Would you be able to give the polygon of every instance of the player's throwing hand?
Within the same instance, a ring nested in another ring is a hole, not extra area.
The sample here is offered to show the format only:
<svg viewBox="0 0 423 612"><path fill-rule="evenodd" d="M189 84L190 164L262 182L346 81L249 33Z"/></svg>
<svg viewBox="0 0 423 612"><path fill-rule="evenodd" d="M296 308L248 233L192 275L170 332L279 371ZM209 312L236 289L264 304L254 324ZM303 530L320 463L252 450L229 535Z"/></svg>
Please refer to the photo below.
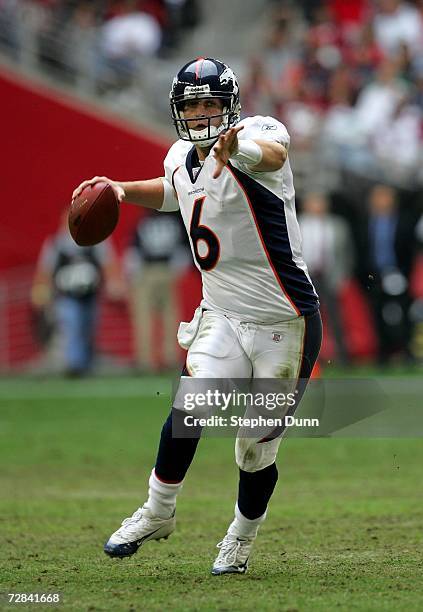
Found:
<svg viewBox="0 0 423 612"><path fill-rule="evenodd" d="M83 181L73 192L72 197L72 201L81 193L83 189L89 185L93 185L99 182L105 182L109 184L112 188L119 202L121 202L125 196L125 192L122 186L117 182L112 180L107 177L103 176L96 176L91 179Z"/></svg>
<svg viewBox="0 0 423 612"><path fill-rule="evenodd" d="M237 153L238 149L238 139L237 135L244 127L243 125L238 127L230 128L225 133L220 135L217 142L213 148L213 154L216 161L216 168L212 178L219 178L223 168L228 162L231 156Z"/></svg>

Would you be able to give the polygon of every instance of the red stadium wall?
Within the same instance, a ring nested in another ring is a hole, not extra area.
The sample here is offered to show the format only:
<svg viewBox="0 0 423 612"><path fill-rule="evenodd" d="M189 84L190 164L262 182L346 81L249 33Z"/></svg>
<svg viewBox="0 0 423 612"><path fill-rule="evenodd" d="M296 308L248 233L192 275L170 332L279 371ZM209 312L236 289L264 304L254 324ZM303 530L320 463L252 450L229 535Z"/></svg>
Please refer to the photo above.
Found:
<svg viewBox="0 0 423 612"><path fill-rule="evenodd" d="M31 336L31 313L29 305L29 290L32 271L45 238L56 231L62 210L68 206L73 188L84 179L99 174L126 180L159 176L163 173L163 159L169 144L153 134L105 115L104 111L82 104L71 97L15 76L0 69L0 89L2 132L1 148L2 204L3 213L0 228L0 291L7 296L0 305L0 370L20 365L36 357L38 348ZM102 307L98 342L100 350L130 358L132 353L130 324L126 304L112 304L105 302ZM194 272L181 279L179 289L182 318L190 317L201 296L198 278ZM113 240L120 253L127 243L141 212L138 207L124 206ZM121 341L117 343L113 330L119 329ZM113 325L102 325L103 320L113 321Z"/></svg>
<svg viewBox="0 0 423 612"><path fill-rule="evenodd" d="M68 205L73 188L83 179L98 174L102 174L127 180L137 177L148 178L161 175L163 171L162 160L168 144L115 120L108 120L100 112L82 106L71 99L60 97L54 92L16 79L0 71L0 90L2 131L1 146L2 203L3 213L0 228L0 270L34 262L45 237L55 231L61 211ZM114 236L118 247L122 246L140 212L137 208L128 206L122 209L121 220Z"/></svg>

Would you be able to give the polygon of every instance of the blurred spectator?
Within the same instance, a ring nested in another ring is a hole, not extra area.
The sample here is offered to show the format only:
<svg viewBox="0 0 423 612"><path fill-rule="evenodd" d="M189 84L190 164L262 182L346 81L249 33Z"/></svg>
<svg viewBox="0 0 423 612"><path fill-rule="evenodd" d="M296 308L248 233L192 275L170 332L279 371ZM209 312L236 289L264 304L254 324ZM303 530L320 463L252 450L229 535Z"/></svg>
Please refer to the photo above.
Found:
<svg viewBox="0 0 423 612"><path fill-rule="evenodd" d="M354 111L352 103L353 94L350 73L347 67L341 66L333 74L330 80L328 91L329 107L322 125L322 131L323 141L326 146L323 147L325 156L328 152L328 147L337 148L334 157L339 161L345 161L345 147L354 143L355 134L354 125Z"/></svg>
<svg viewBox="0 0 423 612"><path fill-rule="evenodd" d="M154 330L155 316L160 315L162 334L161 367L166 368L174 368L179 363L176 339L177 326L180 320L178 303L176 297L176 280L192 262L184 231L179 215L169 213L165 215L151 211L141 219L137 227L130 246L125 255L125 265L131 289L131 305L137 365L142 371L154 371L158 369L156 349L158 344L157 335Z"/></svg>
<svg viewBox="0 0 423 612"><path fill-rule="evenodd" d="M338 0L327 0L327 7L341 33L343 40L350 42L358 38L361 29L368 19L371 11L371 4L370 0L356 0L352 1Z"/></svg>
<svg viewBox="0 0 423 612"><path fill-rule="evenodd" d="M325 99L331 67L338 63L340 57L335 48L336 33L332 23L326 20L327 14L324 7L320 6L315 12L314 23L305 34L305 39L300 58L300 62L291 69L291 83L287 90L281 116L285 122L291 135L291 139L295 142L298 149L311 150L320 132L322 115L325 107ZM335 52L336 57L334 57L331 51Z"/></svg>
<svg viewBox="0 0 423 612"><path fill-rule="evenodd" d="M397 55L401 44L406 44L409 50L411 55L421 52L421 48L423 39L423 23L418 10L410 4L401 0L377 0L377 12L374 18L374 28L376 40L384 52L392 57Z"/></svg>
<svg viewBox="0 0 423 612"><path fill-rule="evenodd" d="M398 63L387 59L382 62L377 72L376 79L369 82L360 92L355 107L350 106L351 93L346 82L332 80L332 86L329 90L333 103L326 116L322 129L323 141L326 145L328 159L336 160L343 167L351 172L365 176L371 177L375 180L386 180L390 178L400 183L406 180L413 180L410 174L416 167L420 159L421 145L420 123L421 115L417 106L409 106L406 83L398 77ZM391 153L395 150L394 159Z"/></svg>
<svg viewBox="0 0 423 612"><path fill-rule="evenodd" d="M18 6L18 0L0 0L0 47L5 50L13 57L17 57L19 50L19 31L17 22Z"/></svg>
<svg viewBox="0 0 423 612"><path fill-rule="evenodd" d="M163 47L168 50L174 49L179 43L182 35L186 30L197 26L200 20L199 0L164 0L164 4L166 8L166 23L164 24L163 41Z"/></svg>
<svg viewBox="0 0 423 612"><path fill-rule="evenodd" d="M308 81L304 80L299 83L294 99L286 103L284 107L283 119L286 124L292 140L295 144L295 149L304 149L311 150L320 133L322 122L322 112L313 90Z"/></svg>
<svg viewBox="0 0 423 612"><path fill-rule="evenodd" d="M408 97L404 96L398 103L389 120L374 134L374 151L378 162L385 170L386 176L397 184L406 184L410 187L414 186L422 159L421 154L421 141L420 132L422 117L422 113L419 107L411 104ZM394 160L391 154L395 151Z"/></svg>
<svg viewBox="0 0 423 612"><path fill-rule="evenodd" d="M161 29L158 22L152 15L138 9L140 3L136 0L122 0L119 4L119 12L102 26L100 37L100 45L104 72L102 80L109 85L118 87L130 85L143 57L154 56L160 48L162 38Z"/></svg>
<svg viewBox="0 0 423 612"><path fill-rule="evenodd" d="M95 3L83 1L77 4L72 12L67 19L63 29L66 46L64 50L64 58L67 70L74 79L80 82L84 81L87 86L89 91L94 89L92 84L96 81L98 69L97 29L101 19L101 13Z"/></svg>
<svg viewBox="0 0 423 612"><path fill-rule="evenodd" d="M372 23L368 22L363 25L357 32L355 37L349 39L344 51L344 58L347 65L349 66L354 78L357 89L359 89L366 84L372 79L375 72L384 58L385 57L382 50L375 39Z"/></svg>
<svg viewBox="0 0 423 612"><path fill-rule="evenodd" d="M396 352L406 359L411 357L409 346L412 330L409 314L410 301L409 286L410 275L416 251L415 224L410 212L399 207L396 191L391 187L379 184L371 189L368 199L368 214L362 225L359 263L361 272L361 278L368 292L379 342L378 359L381 364L387 363Z"/></svg>
<svg viewBox="0 0 423 612"><path fill-rule="evenodd" d="M338 361L343 364L348 363L348 354L345 344L338 299L340 290L345 282L351 277L354 264L353 246L350 229L346 221L342 218L331 213L328 199L325 195L318 193L308 193L305 197L302 204L302 213L299 218L302 240L303 255L313 282L321 300L325 323L330 326L336 345Z"/></svg>
<svg viewBox="0 0 423 612"><path fill-rule="evenodd" d="M365 86L360 93L356 105L356 128L360 130L364 138L370 138L381 128L385 129L394 114L399 103L407 92L406 84L399 78L398 71L398 63L392 60L387 59L382 62L377 72L376 78Z"/></svg>
<svg viewBox="0 0 423 612"><path fill-rule="evenodd" d="M257 114L259 108L260 114L276 115L281 113L281 107L285 101L295 97L294 91L300 79L301 59L301 27L298 22L298 17L291 7L284 5L274 7L271 16L271 21L268 31L265 35L264 47L260 55L256 55L250 59L250 67L249 74L245 80L242 89L243 112L247 115Z"/></svg>
<svg viewBox="0 0 423 612"><path fill-rule="evenodd" d="M262 55L268 76L275 85L285 90L291 66L297 64L300 58L301 47L300 46L300 34L296 16L294 12L290 8L285 6L277 10L274 14L268 31L266 35L265 43Z"/></svg>
<svg viewBox="0 0 423 612"><path fill-rule="evenodd" d="M75 376L81 375L89 371L93 365L95 354L94 346L98 300L103 280L107 294L113 299L120 299L122 295L122 287L115 254L110 242L105 242L95 246L83 248L76 245L67 229L67 210L63 213L58 233L46 239L42 247L32 287L31 300L33 307L39 312L52 312L54 321L57 325L63 350L63 358L65 371L68 375Z"/></svg>
<svg viewBox="0 0 423 612"><path fill-rule="evenodd" d="M319 8L322 3L322 0L301 0L297 3L301 6L305 19L309 22L311 22L315 13L316 9ZM281 0L273 0L277 3L281 4Z"/></svg>
<svg viewBox="0 0 423 612"><path fill-rule="evenodd" d="M242 86L243 96L242 113L246 116L253 116L258 114L269 115L273 115L275 110L275 83L269 76L264 59L258 56L250 58L247 77Z"/></svg>

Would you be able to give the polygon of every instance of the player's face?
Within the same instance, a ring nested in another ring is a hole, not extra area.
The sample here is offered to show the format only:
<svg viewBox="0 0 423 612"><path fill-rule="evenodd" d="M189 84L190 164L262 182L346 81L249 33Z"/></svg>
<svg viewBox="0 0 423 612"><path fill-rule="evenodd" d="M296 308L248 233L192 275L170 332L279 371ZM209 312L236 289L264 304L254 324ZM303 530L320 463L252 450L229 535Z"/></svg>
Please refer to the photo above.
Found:
<svg viewBox="0 0 423 612"><path fill-rule="evenodd" d="M223 102L218 98L204 98L202 99L194 99L185 101L184 106L184 119L189 120L189 128L195 130L201 130L208 127L208 121L203 120L213 117L210 121L212 126L219 127L222 120L220 116L214 117L214 115L220 115L223 110Z"/></svg>

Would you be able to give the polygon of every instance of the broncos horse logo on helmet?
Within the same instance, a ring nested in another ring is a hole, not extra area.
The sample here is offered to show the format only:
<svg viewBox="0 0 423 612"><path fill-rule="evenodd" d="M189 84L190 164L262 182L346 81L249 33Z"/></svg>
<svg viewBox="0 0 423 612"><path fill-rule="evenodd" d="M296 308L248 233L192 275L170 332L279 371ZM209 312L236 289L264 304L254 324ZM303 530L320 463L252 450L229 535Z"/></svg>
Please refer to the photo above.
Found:
<svg viewBox="0 0 423 612"><path fill-rule="evenodd" d="M239 88L236 76L228 65L213 58L199 58L187 63L174 78L170 94L170 103L173 120L179 138L192 142L202 147L208 147L214 144L221 133L235 125L240 119L241 107L239 97ZM205 129L196 131L189 128L188 123L184 116L184 105L187 100L203 98L220 98L223 103L222 113L207 118L208 124ZM213 126L210 121L216 117L221 117L221 124L217 127Z"/></svg>

